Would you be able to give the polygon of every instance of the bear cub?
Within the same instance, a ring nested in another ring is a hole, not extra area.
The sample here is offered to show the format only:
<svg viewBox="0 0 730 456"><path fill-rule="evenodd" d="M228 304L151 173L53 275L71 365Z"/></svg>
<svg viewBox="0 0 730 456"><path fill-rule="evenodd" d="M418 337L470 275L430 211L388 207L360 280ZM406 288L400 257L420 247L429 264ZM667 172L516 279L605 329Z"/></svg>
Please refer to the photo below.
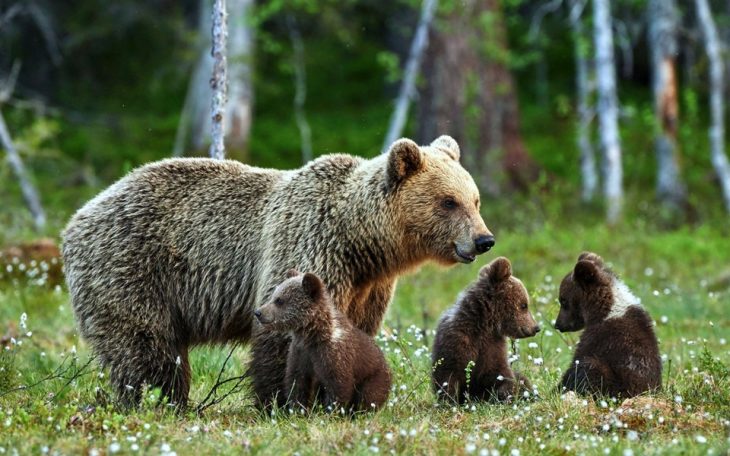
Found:
<svg viewBox="0 0 730 456"><path fill-rule="evenodd" d="M286 392L290 395L289 402L307 408L312 406L316 398L332 411L342 406L349 411L360 411L381 407L387 400L391 384L391 375L384 357L372 338L354 326L345 315L335 308L323 282L317 275L310 273L301 274L293 269L287 273L288 278L275 289L269 302L253 313L263 326L279 332L289 332L292 336L286 365L285 382Z"/></svg>
<svg viewBox="0 0 730 456"><path fill-rule="evenodd" d="M506 337L524 338L533 336L541 330L528 309L529 299L527 291L521 281L512 275L511 265L508 259L500 257L480 269L478 277L459 297L455 305L446 311L441 318L436 333L432 357L433 369L433 386L439 399L463 403L466 399L508 401L533 388L525 377L511 369L508 357ZM470 377L467 382L467 369Z"/></svg>
<svg viewBox="0 0 730 456"><path fill-rule="evenodd" d="M579 257L573 271L567 274L561 283L559 295L560 309L554 328L562 332L576 331L585 328L577 345L573 361L563 377L560 387L561 391L574 391L579 394L602 395L613 397L632 397L648 391L660 390L661 385L662 365L652 320L640 303L640 299L634 296L623 282L605 266L602 258L594 253L584 252Z"/></svg>

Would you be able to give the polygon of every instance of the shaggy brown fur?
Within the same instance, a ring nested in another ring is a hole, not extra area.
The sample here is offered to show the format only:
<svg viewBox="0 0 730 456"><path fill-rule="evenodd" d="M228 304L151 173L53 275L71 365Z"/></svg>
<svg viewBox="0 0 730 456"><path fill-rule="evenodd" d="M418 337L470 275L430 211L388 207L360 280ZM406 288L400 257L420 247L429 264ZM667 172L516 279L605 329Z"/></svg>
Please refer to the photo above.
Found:
<svg viewBox="0 0 730 456"><path fill-rule="evenodd" d="M336 308L346 314L355 326L372 336L377 332L392 296L397 277L430 259L442 263L471 262L495 243L479 212L479 193L470 175L458 164L458 147L451 137L442 137L424 148L405 138L394 143L388 153L367 160L347 155L326 155L292 172L255 168L234 161L203 159L173 159L150 164L135 170L89 202L75 214L63 234L64 268L79 329L104 365L110 366L110 380L126 403L136 403L142 383L158 386L179 405L187 400L190 376L188 349L196 344L254 340L250 370L257 399L265 406L282 391L289 336L277 332L253 333L253 309L268 301L275 286L290 267L310 271L323 278Z"/></svg>
<svg viewBox="0 0 730 456"><path fill-rule="evenodd" d="M345 315L335 308L320 278L314 274L306 273L302 275L293 270L288 273L289 278L277 287L272 296L272 300L254 313L265 329L292 333L292 342L289 348L285 380L285 388L292 402L306 408L312 405L315 397L323 398L323 404L332 410L342 407L350 411L374 409L382 406L387 400L391 384L391 376L384 356L371 337L352 325Z"/></svg>
<svg viewBox="0 0 730 456"><path fill-rule="evenodd" d="M440 399L463 402L468 398L477 400L492 399L505 402L518 395L520 391L531 389L531 385L521 374L513 372L508 361L506 337L521 338L534 336L540 329L528 309L529 298L523 283L512 275L510 261L503 257L499 257L481 269L477 281L464 291L455 305L444 313L439 323L433 349L433 386ZM467 369L470 377L467 383Z"/></svg>
<svg viewBox="0 0 730 456"><path fill-rule="evenodd" d="M562 378L561 391L572 390L582 394L601 394L613 397L630 397L649 391L660 389L662 369L657 340L654 333L652 319L628 289L604 264L603 260L596 254L586 252L580 255L574 270L563 279L560 288L560 310L555 327L562 332L585 329L576 348L573 361Z"/></svg>

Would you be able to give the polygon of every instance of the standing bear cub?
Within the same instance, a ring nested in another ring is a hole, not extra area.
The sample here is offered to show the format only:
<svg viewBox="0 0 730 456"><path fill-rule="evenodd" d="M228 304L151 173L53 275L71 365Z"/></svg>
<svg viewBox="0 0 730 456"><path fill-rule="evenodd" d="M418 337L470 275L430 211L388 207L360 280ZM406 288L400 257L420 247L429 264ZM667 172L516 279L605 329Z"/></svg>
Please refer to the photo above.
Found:
<svg viewBox="0 0 730 456"><path fill-rule="evenodd" d="M481 269L477 281L461 294L456 304L446 311L439 322L432 355L433 369L433 386L440 399L463 403L467 398L480 400L491 399L506 401L518 396L520 391L530 390L531 386L525 377L511 369L507 352L506 337L523 338L534 336L540 329L528 309L529 299L527 291L521 281L512 275L509 259L499 257Z"/></svg>
<svg viewBox="0 0 730 456"><path fill-rule="evenodd" d="M330 408L343 407L350 411L380 408L387 400L391 383L391 376L383 354L368 335L352 325L346 316L335 308L322 280L317 275L310 273L300 274L295 270L289 270L287 279L274 290L271 301L253 313L264 328L293 334L286 365L285 385L290 401L306 408L313 404L315 397L323 398L325 406Z"/></svg>
<svg viewBox="0 0 730 456"><path fill-rule="evenodd" d="M573 271L566 275L560 286L560 309L555 326L561 332L576 331L585 328L577 346L572 364L562 378L561 389L584 394L599 394L614 397L631 397L649 391L660 389L662 366L652 320L649 315L642 307L639 299L632 294L623 282L605 266L602 258L593 253L584 252L579 257Z"/></svg>

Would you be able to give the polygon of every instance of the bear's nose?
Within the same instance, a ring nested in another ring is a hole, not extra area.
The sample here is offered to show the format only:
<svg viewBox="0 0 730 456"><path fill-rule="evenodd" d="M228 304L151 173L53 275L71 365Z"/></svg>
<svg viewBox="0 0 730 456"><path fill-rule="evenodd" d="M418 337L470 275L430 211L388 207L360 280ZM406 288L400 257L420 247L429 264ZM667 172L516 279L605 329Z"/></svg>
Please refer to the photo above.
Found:
<svg viewBox="0 0 730 456"><path fill-rule="evenodd" d="M253 313L256 318L260 318L261 316L261 311L259 310L255 310L254 313Z"/></svg>
<svg viewBox="0 0 730 456"><path fill-rule="evenodd" d="M478 237L475 241L475 246L478 253L484 253L490 250L495 244L495 240L494 236L490 235L483 235Z"/></svg>
<svg viewBox="0 0 730 456"><path fill-rule="evenodd" d="M539 333L541 329L539 325L536 325L533 330L534 334L535 334Z"/></svg>

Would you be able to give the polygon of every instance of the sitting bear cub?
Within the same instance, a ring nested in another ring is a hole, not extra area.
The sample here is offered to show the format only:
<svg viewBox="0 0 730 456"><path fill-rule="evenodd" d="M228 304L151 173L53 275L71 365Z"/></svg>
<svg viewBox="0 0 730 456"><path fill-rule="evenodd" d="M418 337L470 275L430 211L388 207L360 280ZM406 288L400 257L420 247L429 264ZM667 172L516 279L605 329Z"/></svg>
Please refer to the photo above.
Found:
<svg viewBox="0 0 730 456"><path fill-rule="evenodd" d="M652 320L649 315L642 307L638 298L633 295L622 281L606 268L601 257L593 253L586 252L580 255L573 271L564 278L560 287L560 309L555 326L560 332L575 331L585 328L576 348L573 362L562 378L561 389L574 391L580 394L600 394L615 397L631 397L647 391L660 389L662 366Z"/></svg>
<svg viewBox="0 0 730 456"><path fill-rule="evenodd" d="M512 371L508 361L506 337L521 338L534 336L540 329L528 309L529 298L523 283L512 275L511 265L508 259L501 257L494 260L480 270L477 281L471 284L460 296L455 305L446 311L439 322L433 348L433 386L440 399L463 403L467 398L480 400L489 399L507 401L519 394L521 390L531 390L531 385L522 375Z"/></svg>
<svg viewBox="0 0 730 456"><path fill-rule="evenodd" d="M372 339L362 331L352 325L348 318L334 307L323 282L317 275L310 273L301 274L294 270L289 270L287 279L274 290L271 301L253 313L262 325L276 331L291 333L293 338L288 353L285 378L286 391L290 396L290 402L309 409L315 398L322 398L325 406L333 410L337 407L345 407L348 411L378 408L386 402L391 384L390 372L383 355Z"/></svg>

